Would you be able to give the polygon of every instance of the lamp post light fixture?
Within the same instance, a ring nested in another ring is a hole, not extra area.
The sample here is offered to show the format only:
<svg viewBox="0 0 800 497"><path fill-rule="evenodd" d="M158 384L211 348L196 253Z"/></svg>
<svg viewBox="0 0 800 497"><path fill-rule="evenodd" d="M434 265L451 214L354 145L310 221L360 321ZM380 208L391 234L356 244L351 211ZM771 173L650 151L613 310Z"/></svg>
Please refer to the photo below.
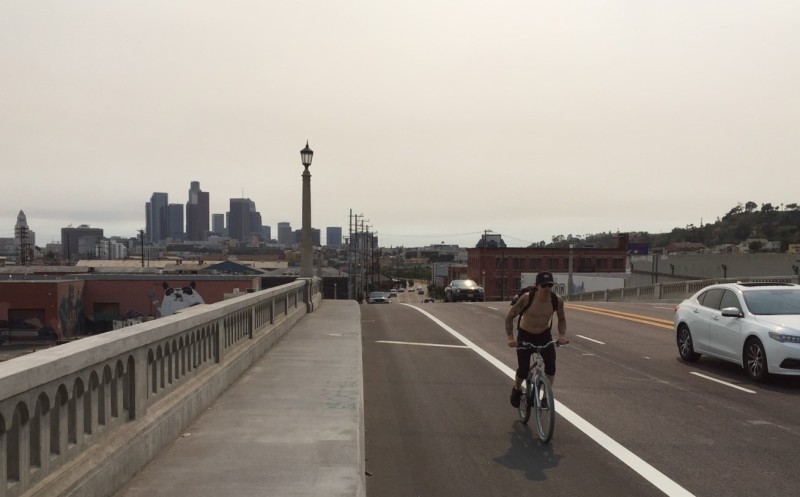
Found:
<svg viewBox="0 0 800 497"><path fill-rule="evenodd" d="M301 268L300 277L309 278L313 277L313 255L311 225L311 204L310 183L311 175L309 171L313 156L313 151L310 149L307 141L305 148L300 151L302 163L304 167L304 171L302 175L302 237L301 260Z"/></svg>

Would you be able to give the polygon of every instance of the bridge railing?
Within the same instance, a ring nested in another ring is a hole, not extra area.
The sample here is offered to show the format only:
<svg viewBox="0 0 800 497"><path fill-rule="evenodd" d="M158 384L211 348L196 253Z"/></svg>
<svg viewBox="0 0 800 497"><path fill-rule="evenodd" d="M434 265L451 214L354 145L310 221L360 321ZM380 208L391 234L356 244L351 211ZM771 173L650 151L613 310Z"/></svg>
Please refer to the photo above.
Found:
<svg viewBox="0 0 800 497"><path fill-rule="evenodd" d="M0 497L31 495L110 495L178 435L184 428L307 312L311 312L321 299L321 279L301 279L283 286L247 294L214 304L194 306L177 314L86 338L0 363Z"/></svg>
<svg viewBox="0 0 800 497"><path fill-rule="evenodd" d="M635 301L639 300L654 301L679 301L689 297L701 289L712 284L735 282L758 282L797 283L797 276L767 276L765 277L754 277L723 279L692 280L677 282L661 283L644 286L603 290L570 295L570 301Z"/></svg>

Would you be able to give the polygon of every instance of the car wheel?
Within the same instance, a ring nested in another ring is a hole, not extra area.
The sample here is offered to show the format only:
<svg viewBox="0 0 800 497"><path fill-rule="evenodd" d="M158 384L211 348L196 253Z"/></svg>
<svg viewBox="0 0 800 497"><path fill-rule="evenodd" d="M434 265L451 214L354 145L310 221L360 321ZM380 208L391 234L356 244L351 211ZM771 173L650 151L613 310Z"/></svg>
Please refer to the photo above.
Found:
<svg viewBox="0 0 800 497"><path fill-rule="evenodd" d="M700 358L700 354L694 352L693 343L691 333L687 325L681 324L678 329L677 334L677 343L681 359L687 362L692 362L696 361Z"/></svg>
<svg viewBox="0 0 800 497"><path fill-rule="evenodd" d="M762 343L757 338L751 338L745 345L743 362L747 376L753 380L760 382L766 381L768 377L768 370L766 353Z"/></svg>

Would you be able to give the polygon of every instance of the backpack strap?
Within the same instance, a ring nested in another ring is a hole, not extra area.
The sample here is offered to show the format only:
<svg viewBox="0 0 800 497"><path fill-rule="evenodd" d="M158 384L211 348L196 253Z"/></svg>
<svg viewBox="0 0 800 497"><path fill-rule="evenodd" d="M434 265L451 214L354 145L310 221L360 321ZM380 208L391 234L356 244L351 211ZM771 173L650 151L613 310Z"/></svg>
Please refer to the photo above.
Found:
<svg viewBox="0 0 800 497"><path fill-rule="evenodd" d="M524 307L518 316L517 329L518 331L520 328L521 318L524 313L532 305L533 299L537 290L534 286L528 293L528 303Z"/></svg>

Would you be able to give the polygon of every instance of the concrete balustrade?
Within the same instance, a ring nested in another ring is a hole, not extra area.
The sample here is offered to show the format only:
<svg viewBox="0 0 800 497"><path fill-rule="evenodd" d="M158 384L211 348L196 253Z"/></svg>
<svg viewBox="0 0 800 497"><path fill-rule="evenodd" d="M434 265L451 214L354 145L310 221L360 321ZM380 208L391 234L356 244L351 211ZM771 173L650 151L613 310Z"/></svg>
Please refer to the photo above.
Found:
<svg viewBox="0 0 800 497"><path fill-rule="evenodd" d="M83 495L110 495L168 444L305 314L312 311L321 301L321 280L313 277L213 304L196 306L167 317L134 325L19 357L0 364L0 497Z"/></svg>
<svg viewBox="0 0 800 497"><path fill-rule="evenodd" d="M727 279L690 280L677 282L661 283L645 286L594 291L570 296L570 301L627 301L634 300L679 302L691 296L701 289L712 284L720 283L741 282L797 283L797 276L769 276L765 277L750 277Z"/></svg>

